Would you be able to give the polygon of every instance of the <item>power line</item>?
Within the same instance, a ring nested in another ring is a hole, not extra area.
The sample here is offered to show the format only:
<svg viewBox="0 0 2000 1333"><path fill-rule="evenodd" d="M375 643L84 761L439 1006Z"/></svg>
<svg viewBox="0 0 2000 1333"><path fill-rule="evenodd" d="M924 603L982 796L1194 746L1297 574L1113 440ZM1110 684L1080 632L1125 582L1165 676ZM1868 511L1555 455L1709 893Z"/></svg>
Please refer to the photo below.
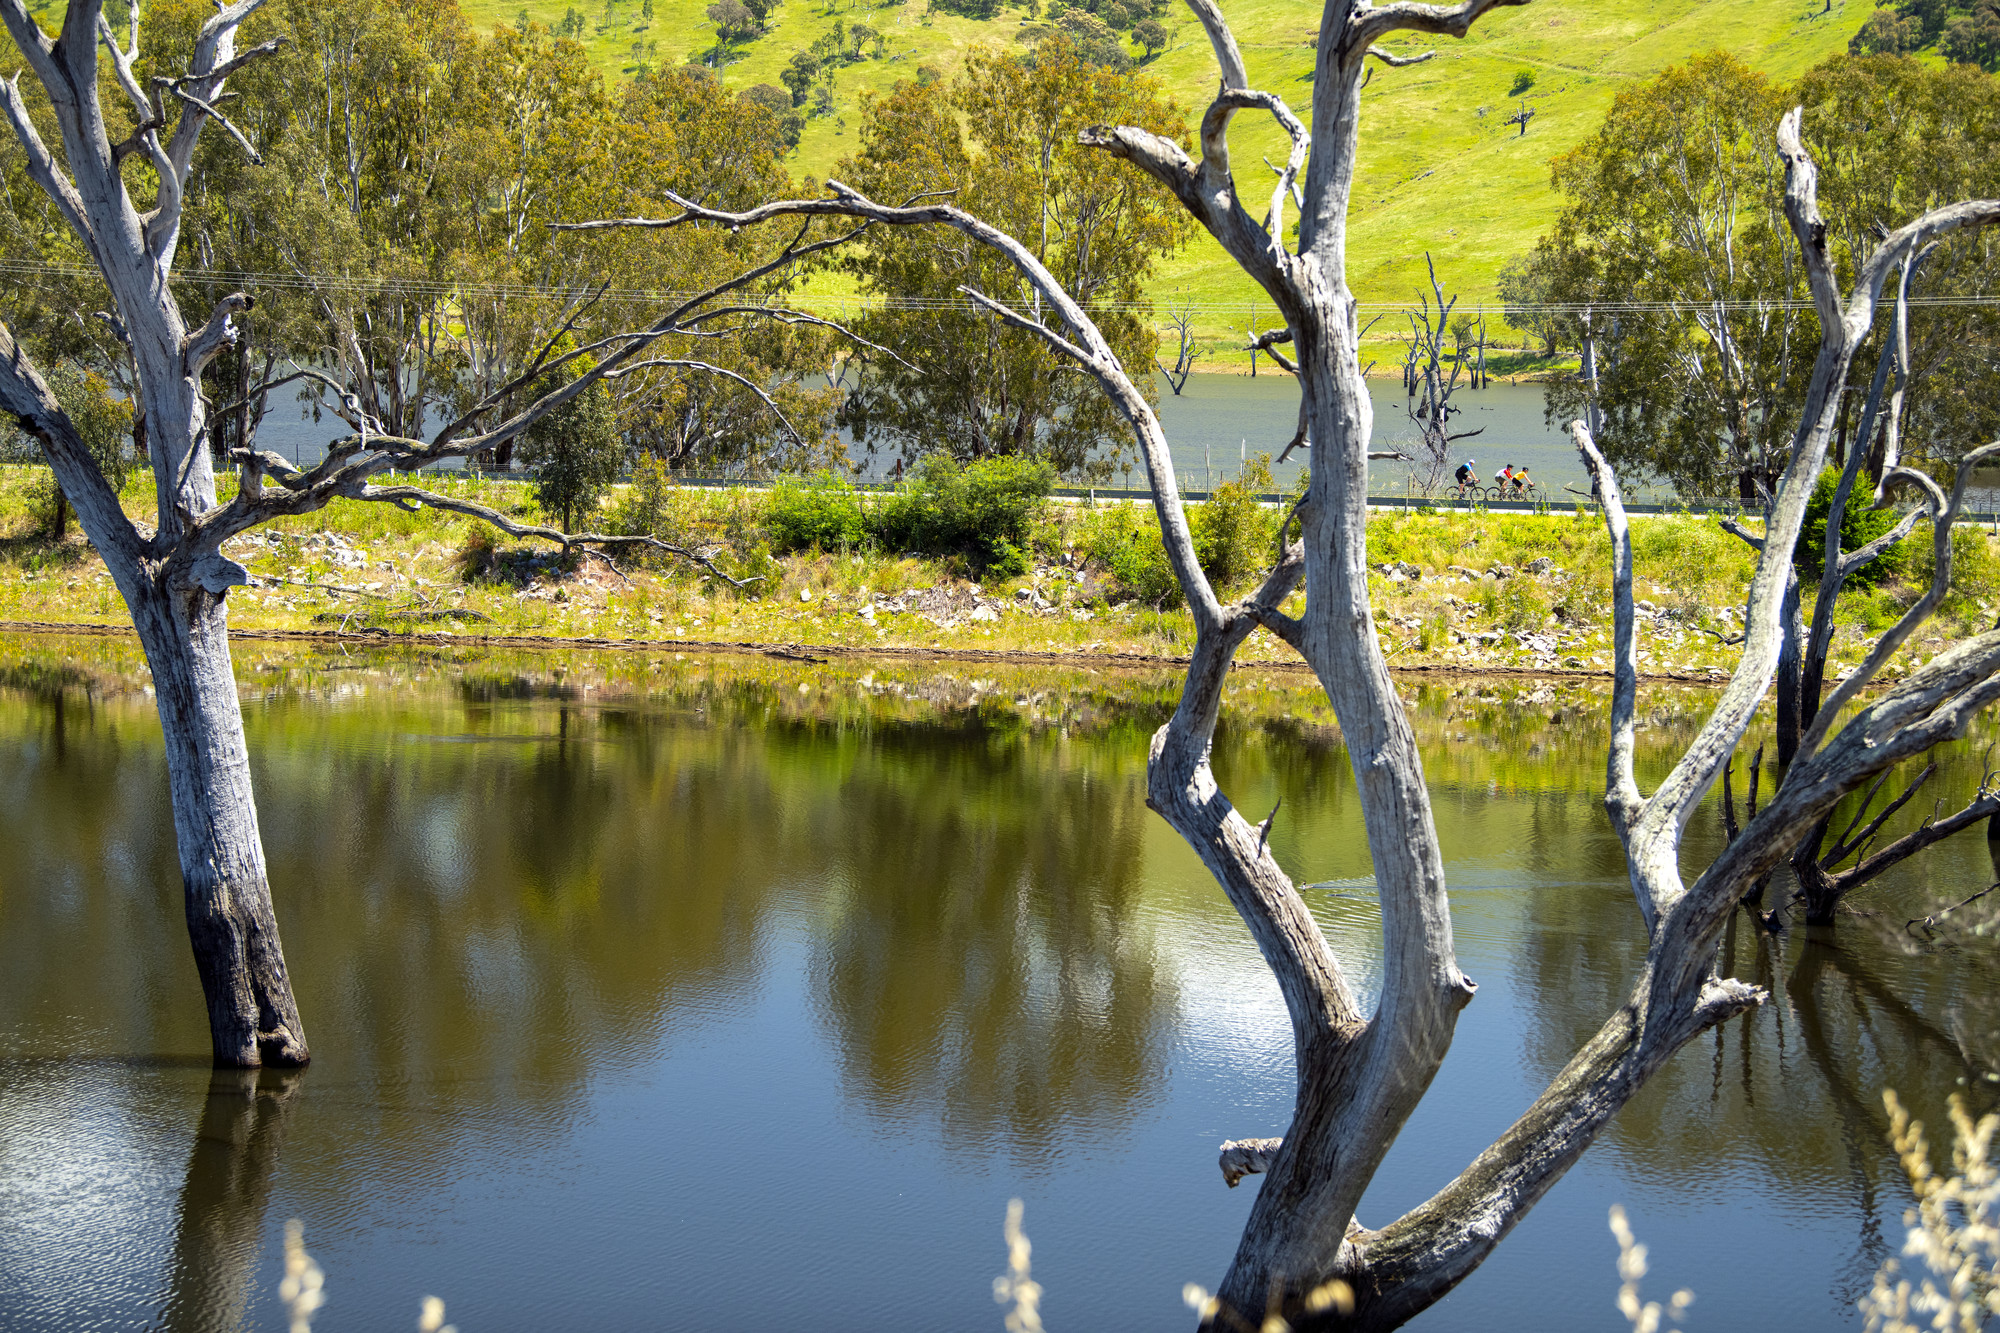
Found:
<svg viewBox="0 0 2000 1333"><path fill-rule="evenodd" d="M210 269L176 275L182 283L201 281L253 290L330 291L461 300L576 299L598 292L594 285L561 286L539 283L486 283L404 278L383 279L346 274ZM1504 317L1510 313L1563 316L1677 313L1773 314L1811 311L1815 304L1807 297L1751 297L1719 300L1532 303L1459 302L1452 313ZM731 293L726 302L818 314L887 310L916 312L979 309L965 297L916 297L874 294L855 295ZM1167 313L1247 317L1274 314L1274 306L1257 301L1181 300L1168 295L1153 300L1097 302L1086 308L1102 312ZM28 277L50 275L96 280L102 276L90 265L0 259L0 275ZM680 304L700 294L696 289L610 287L603 291L604 298L664 307ZM1912 296L1907 303L1914 309L2000 307L2000 294ZM1427 308L1422 301L1363 301L1358 308L1365 314L1419 313Z"/></svg>

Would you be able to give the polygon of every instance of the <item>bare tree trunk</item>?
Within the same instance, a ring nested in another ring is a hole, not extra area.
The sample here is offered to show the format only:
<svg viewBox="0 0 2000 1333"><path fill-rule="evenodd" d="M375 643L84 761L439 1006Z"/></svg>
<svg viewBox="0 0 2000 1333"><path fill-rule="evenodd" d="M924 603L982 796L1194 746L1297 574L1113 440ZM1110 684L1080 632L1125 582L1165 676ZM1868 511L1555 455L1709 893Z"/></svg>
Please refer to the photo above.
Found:
<svg viewBox="0 0 2000 1333"><path fill-rule="evenodd" d="M214 1058L219 1066L302 1065L310 1058L280 942L259 829L246 744L228 647L225 600L198 587L179 592L156 593L133 604L133 618L150 666L164 738L169 787L183 881L187 924L208 1011Z"/></svg>
<svg viewBox="0 0 2000 1333"><path fill-rule="evenodd" d="M951 204L885 207L834 181L829 199L777 201L736 213L690 203L671 220L606 220L601 226L723 225L737 231L772 219L839 215L892 225L947 225L1005 254L1037 293L1033 314L968 288L968 296L1002 321L1041 337L1092 374L1131 423L1148 471L1165 553L1187 600L1197 636L1178 708L1152 740L1147 799L1209 867L1275 976L1291 1023L1297 1084L1291 1124L1281 1139L1226 1145L1225 1176L1266 1172L1229 1271L1201 1318L1243 1328L1391 1330L1423 1311L1478 1267L1652 1075L1697 1034L1762 1002L1763 990L1714 973L1718 943L1747 885L1776 868L1846 793L1963 728L2000 694L2000 630L1954 646L1832 732L1805 730L1789 781L1691 885L1681 877L1682 833L1755 717L1777 668L1791 558L1834 422L1834 393L1872 322L1886 269L1933 236L2000 222L2000 200L1948 206L1890 233L1857 273L1850 300L1837 291L1796 110L1778 128L1786 167L1785 209L1811 280L1823 336L1785 482L1772 505L1751 590L1742 662L1685 755L1648 797L1635 780L1637 641L1631 535L1616 480L1582 421L1571 429L1601 491L1614 553L1615 669L1604 804L1622 846L1648 949L1629 997L1515 1124L1434 1197L1378 1231L1359 1225L1354 1209L1438 1069L1475 984L1457 968L1442 860L1415 739L1379 648L1368 598L1365 526L1372 407L1360 366L1354 300L1345 280L1345 233L1366 57L1409 64L1373 44L1398 29L1461 37L1494 0L1329 8L1317 46L1312 135L1279 96L1250 88L1241 54L1212 0L1188 0L1213 45L1222 85L1202 121L1198 162L1177 141L1131 126L1087 128L1080 141L1133 162L1167 187L1276 302L1285 326L1255 342L1298 377L1311 447L1308 488L1294 511L1301 528L1255 594L1225 606L1200 569L1162 426L1090 317L1022 243ZM1303 898L1268 850L1271 819L1251 825L1218 789L1208 758L1233 653L1258 626L1275 633L1305 658L1333 705L1358 788L1381 913L1380 991L1372 1014L1361 1007ZM1270 113L1293 143L1262 222L1242 203L1229 165L1228 122L1245 109ZM1301 168L1307 171L1297 253L1285 245L1284 205ZM1297 618L1281 609L1302 578L1307 598ZM1937 506L1947 529L1956 506ZM1275 343L1294 345L1294 367Z"/></svg>

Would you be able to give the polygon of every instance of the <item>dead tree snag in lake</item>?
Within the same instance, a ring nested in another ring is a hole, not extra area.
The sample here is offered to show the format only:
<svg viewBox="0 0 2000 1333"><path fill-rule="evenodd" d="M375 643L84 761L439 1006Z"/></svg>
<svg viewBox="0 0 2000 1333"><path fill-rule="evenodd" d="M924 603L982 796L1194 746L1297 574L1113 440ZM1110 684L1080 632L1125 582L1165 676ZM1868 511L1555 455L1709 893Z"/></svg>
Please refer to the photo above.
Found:
<svg viewBox="0 0 2000 1333"><path fill-rule="evenodd" d="M1213 45L1222 85L1202 121L1198 159L1170 139L1136 127L1096 126L1082 140L1133 163L1167 187L1277 304L1288 357L1301 388L1310 444L1308 481L1267 578L1247 598L1225 603L1200 569L1164 431L1145 396L1083 308L1021 242L949 203L886 206L834 181L827 196L728 212L679 199L676 217L626 225L751 227L778 218L838 215L892 225L945 225L1008 256L1030 289L1019 306L969 290L995 317L1044 339L1093 376L1133 424L1167 553L1197 630L1180 704L1151 742L1147 801L1191 844L1237 909L1274 975L1290 1016L1298 1090L1283 1138L1227 1145L1224 1170L1265 1175L1228 1274L1205 1318L1253 1328L1274 1315L1294 1329L1393 1329L1425 1310L1471 1273L1570 1167L1646 1080L1695 1035L1761 1002L1760 989L1713 973L1720 935L1746 885L1784 861L1804 829L1889 765L1954 735L2000 691L2000 632L1955 647L1864 710L1801 763L1801 772L1693 884L1683 882L1677 858L1686 821L1727 764L1775 670L1784 579L1847 365L1871 324L1882 279L1911 249L1946 231L2000 221L2000 200L1941 209L1887 236L1842 305L1825 254L1812 164L1786 121L1787 212L1812 269L1824 338L1807 408L1754 583L1743 662L1686 756L1650 798L1639 793L1633 769L1636 674L1630 545L1614 479L1582 427L1578 443L1600 477L1617 554L1618 668L1611 717L1608 810L1627 853L1647 955L1631 994L1510 1129L1430 1200L1376 1229L1355 1218L1357 1204L1440 1066L1475 984L1456 965L1443 863L1416 740L1380 649L1369 603L1366 531L1371 402L1358 355L1357 312L1344 267L1348 196L1355 172L1365 61L1408 64L1375 44L1399 30L1459 36L1499 0L1330 7L1317 46L1312 137L1280 96L1251 88L1237 44L1211 0L1188 0ZM1382 915L1378 999L1366 1007L1261 827L1244 818L1216 785L1210 745L1236 650L1259 627L1273 631L1309 662L1335 710L1362 804ZM1230 165L1229 124L1240 110L1270 114L1292 145L1261 222L1240 196ZM1287 246L1284 206L1303 177L1298 248ZM1302 582L1306 599L1296 615L1283 609Z"/></svg>
<svg viewBox="0 0 2000 1333"><path fill-rule="evenodd" d="M1850 552L1842 551L1842 521L1871 450L1859 446L1849 449L1828 510L1819 579L1808 620L1796 569L1789 574L1780 616L1782 643L1776 670L1778 793L1784 793L1800 759L1824 741L1833 721L1944 602L1952 571L1952 531L1962 512L1966 489L1976 469L2000 456L2000 442L1973 450L1957 461L1955 484L1949 494L1925 473L1901 466L1900 433L1910 365L1909 304L1913 281L1938 242L1904 250L1897 263L1895 300L1855 440L1881 440L1875 507L1886 508L1896 491L1912 490L1919 500L1892 528ZM1875 841L1889 819L1921 792L1937 770L1929 763L1880 806L1875 804L1893 774L1885 769L1867 789L1837 835L1831 810L1808 830L1789 859L1806 925L1831 926L1844 895L1948 836L2000 815L2000 780L1989 767L1972 799L1948 815L1937 809L1919 827L1878 848ZM1927 590L1827 694L1828 657L1840 629L1833 618L1836 599L1851 577L1885 555L1924 521L1929 521L1934 570ZM1724 526L1759 549L1765 539L1730 521ZM1786 904L1772 904L1765 921L1776 926ZM1748 905L1763 908L1761 883L1748 895Z"/></svg>
<svg viewBox="0 0 2000 1333"><path fill-rule="evenodd" d="M1451 446L1455 441L1479 435L1481 430L1452 433L1449 428L1451 417L1464 411L1450 402L1471 359L1466 354L1467 330L1453 327L1451 313L1457 298L1445 298L1429 253L1425 254L1432 293L1419 292L1420 309L1407 313L1411 329L1406 336L1405 386L1407 415L1418 431L1417 447L1409 459L1413 484L1425 496L1436 492L1450 470ZM1445 340L1448 334L1457 340L1457 352L1446 352Z"/></svg>
<svg viewBox="0 0 2000 1333"><path fill-rule="evenodd" d="M260 163L248 137L220 111L231 74L280 50L276 40L237 52L237 32L264 0L220 4L199 28L185 73L141 72L138 5L122 38L103 16L101 0L71 0L54 38L43 32L24 0L0 0L0 16L61 131L58 145L46 143L19 80L0 82L0 101L24 156L26 172L89 257L110 296L109 319L133 365L138 419L155 483L159 524L149 532L132 520L25 348L0 327L0 406L35 438L132 614L154 680L191 942L207 1006L215 1060L225 1066L304 1065L310 1054L278 936L228 643L227 598L249 575L222 551L225 541L271 518L311 513L340 498L434 507L478 517L508 532L565 546L648 545L713 567L698 554L652 539L565 534L516 522L490 509L408 485L374 485L372 478L502 446L594 384L651 364L730 373L696 358L648 357L647 350L668 333L710 334L714 321L804 317L736 299L765 276L844 238L795 236L774 258L716 283L646 327L556 355L553 338L523 375L480 399L428 441L386 432L349 386L310 368L252 388L252 396L298 379L320 385L353 430L309 470L244 444L229 453L239 482L234 498L220 503L206 429L211 416L242 404L210 404L200 391L204 367L235 345L252 296L234 292L191 327L174 296L174 268L198 140L211 121ZM542 375L592 355L591 368L511 414L505 407ZM132 131L117 140L99 88L125 98ZM559 338L571 330L592 301L588 293L571 302ZM112 77L101 85L100 50Z"/></svg>
<svg viewBox="0 0 2000 1333"><path fill-rule="evenodd" d="M1168 326L1176 333L1177 347L1173 368L1169 369L1156 358L1156 364L1162 376L1166 379L1173 394L1178 396L1182 395L1198 354L1191 329L1193 313L1192 301L1183 300L1179 306L1168 311Z"/></svg>

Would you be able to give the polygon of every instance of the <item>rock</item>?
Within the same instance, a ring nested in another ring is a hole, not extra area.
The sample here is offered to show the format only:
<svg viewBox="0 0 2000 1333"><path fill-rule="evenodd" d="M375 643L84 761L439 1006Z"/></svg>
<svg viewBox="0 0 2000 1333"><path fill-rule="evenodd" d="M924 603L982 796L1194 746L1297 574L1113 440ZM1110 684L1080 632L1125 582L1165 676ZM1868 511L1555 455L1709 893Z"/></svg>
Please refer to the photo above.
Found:
<svg viewBox="0 0 2000 1333"><path fill-rule="evenodd" d="M1016 589L1015 596L1019 601L1030 602L1034 600L1036 595L1033 588L1025 586Z"/></svg>
<svg viewBox="0 0 2000 1333"><path fill-rule="evenodd" d="M1502 580L1512 577L1517 573L1513 566L1502 564L1496 564L1488 567L1485 574L1498 580Z"/></svg>
<svg viewBox="0 0 2000 1333"><path fill-rule="evenodd" d="M1529 562L1523 566L1523 572L1530 575L1544 575L1550 573L1554 567L1552 559L1544 556Z"/></svg>
<svg viewBox="0 0 2000 1333"><path fill-rule="evenodd" d="M876 615L875 608L872 603L864 603L857 614L862 619L871 625L875 623Z"/></svg>
<svg viewBox="0 0 2000 1333"><path fill-rule="evenodd" d="M969 613L966 620L974 622L993 622L999 619L998 613L990 606L982 604Z"/></svg>
<svg viewBox="0 0 2000 1333"><path fill-rule="evenodd" d="M1477 582L1480 576L1477 572L1463 566L1454 564L1448 566L1448 572L1458 574L1464 581Z"/></svg>
<svg viewBox="0 0 2000 1333"><path fill-rule="evenodd" d="M806 588L801 588L799 592L799 601L802 603L810 603L812 600L812 595L810 590Z"/></svg>
<svg viewBox="0 0 2000 1333"><path fill-rule="evenodd" d="M1566 668L1575 669L1582 669L1586 664L1582 658L1572 655L1564 659L1563 664Z"/></svg>

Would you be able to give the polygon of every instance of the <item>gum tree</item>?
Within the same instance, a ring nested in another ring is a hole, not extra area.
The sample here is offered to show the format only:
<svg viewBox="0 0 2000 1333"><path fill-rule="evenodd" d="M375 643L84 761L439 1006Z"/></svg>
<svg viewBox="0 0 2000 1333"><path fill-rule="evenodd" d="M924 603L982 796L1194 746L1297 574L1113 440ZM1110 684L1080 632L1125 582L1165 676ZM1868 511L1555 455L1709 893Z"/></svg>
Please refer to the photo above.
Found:
<svg viewBox="0 0 2000 1333"><path fill-rule="evenodd" d="M231 75L278 50L276 40L238 52L237 31L265 0L234 0L206 18L192 40L184 72L164 73L140 61L138 5L121 43L96 0L71 0L55 35L45 34L23 0L0 0L0 17L38 89L0 81L0 100L34 181L80 245L110 297L106 319L130 360L138 424L156 487L157 524L150 529L128 516L74 421L13 331L0 326L0 406L36 441L128 606L153 675L192 946L208 1010L214 1057L221 1066L303 1065L310 1057L273 910L228 642L227 596L249 576L222 548L229 539L273 518L311 513L338 499L429 506L481 518L508 533L574 546L648 545L716 569L698 554L652 538L573 534L520 524L493 510L406 484L376 485L375 478L504 446L603 381L659 366L732 374L700 358L650 355L658 339L766 317L764 303L737 299L769 275L844 238L795 235L771 260L749 263L641 327L557 349L594 304L588 295L568 304L553 335L514 378L495 384L428 439L399 434L353 385L311 369L253 387L260 394L296 378L316 384L352 430L309 470L246 446L230 453L237 492L222 502L204 431L213 407L201 392L202 369L239 340L238 317L254 303L243 291L225 295L198 324L189 322L174 294L175 266L199 139L212 122L257 161L249 139L219 111ZM38 127L51 119L60 133L52 144ZM554 386L523 403L537 382Z"/></svg>
<svg viewBox="0 0 2000 1333"><path fill-rule="evenodd" d="M1604 495L1615 555L1616 659L1607 773L1606 809L1624 848L1647 954L1629 996L1517 1121L1430 1200L1377 1228L1356 1219L1356 1204L1435 1075L1476 985L1457 967L1443 864L1416 743L1378 644L1368 600L1365 536L1371 413L1344 259L1348 197L1354 179L1366 60L1410 64L1377 45L1399 30L1460 37L1499 0L1440 5L1339 0L1327 7L1317 45L1312 137L1281 97L1251 87L1236 43L1212 0L1188 0L1211 39L1222 80L1201 124L1198 158L1164 136L1126 125L1088 128L1080 141L1130 162L1165 186L1275 302L1286 328L1259 341L1290 344L1310 441L1308 488L1284 524L1289 541L1260 588L1226 605L1200 570L1161 424L1101 331L1028 245L950 203L888 207L837 181L824 199L778 201L735 213L682 201L674 218L609 220L596 226L754 226L776 218L843 216L894 226L945 226L1006 256L1026 289L1019 307L968 289L993 316L1040 337L1091 375L1131 425L1148 469L1164 543L1198 630L1180 704L1150 747L1148 801L1200 855L1247 925L1280 988L1293 1028L1297 1096L1285 1135L1224 1144L1225 1176L1267 1173L1226 1277L1201 1317L1243 1327L1278 1314L1293 1328L1390 1329L1414 1317L1468 1276L1577 1160L1617 1112L1672 1055L1703 1031L1762 1002L1761 989L1714 973L1721 931L1749 885L1776 868L1842 797L1902 760L1956 735L2000 692L2000 631L1958 643L1864 705L1855 694L1879 667L1889 640L1830 705L1862 705L1837 726L1830 707L1795 755L1791 780L1692 883L1678 863L1686 824L1728 764L1775 675L1786 581L1813 480L1823 465L1847 368L1874 323L1883 285L1906 257L1941 235L2000 221L2000 200L1939 208L1887 235L1858 266L1849 295L1839 289L1796 111L1778 125L1785 218L1811 291L1822 334L1777 500L1768 513L1740 665L1687 753L1650 796L1639 791L1633 767L1637 677L1631 548L1616 479L1581 421L1571 427ZM1336 711L1363 807L1381 910L1380 991L1366 1006L1258 826L1244 818L1217 787L1208 759L1234 651L1259 626L1278 634L1310 664ZM1240 197L1229 157L1229 123L1242 110L1272 115L1293 145L1267 200ZM1296 246L1287 243L1286 201L1301 207ZM1933 502L1941 529L1956 516L1955 501ZM1282 609L1302 582L1306 601L1296 615Z"/></svg>

